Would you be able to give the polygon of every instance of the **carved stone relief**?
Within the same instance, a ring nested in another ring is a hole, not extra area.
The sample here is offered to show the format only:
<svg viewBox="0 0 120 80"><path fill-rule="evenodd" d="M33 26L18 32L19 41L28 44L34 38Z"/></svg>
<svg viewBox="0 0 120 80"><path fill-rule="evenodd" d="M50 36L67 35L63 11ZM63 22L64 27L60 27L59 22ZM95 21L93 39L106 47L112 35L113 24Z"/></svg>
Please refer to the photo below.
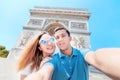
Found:
<svg viewBox="0 0 120 80"><path fill-rule="evenodd" d="M61 23L66 26L68 26L68 21L66 20L52 19L46 19L44 25L45 26L51 23Z"/></svg>
<svg viewBox="0 0 120 80"><path fill-rule="evenodd" d="M72 45L77 48L87 48L85 46L85 42L84 37L72 37Z"/></svg>
<svg viewBox="0 0 120 80"><path fill-rule="evenodd" d="M71 29L76 29L87 30L87 28L86 23L76 22L71 22Z"/></svg>
<svg viewBox="0 0 120 80"><path fill-rule="evenodd" d="M41 26L43 21L44 20L38 19L30 19L28 23L27 24L27 25L34 26Z"/></svg>
<svg viewBox="0 0 120 80"><path fill-rule="evenodd" d="M20 40L19 47L24 47L28 41L29 39L33 34L33 32L29 32L31 31L27 32L24 32Z"/></svg>

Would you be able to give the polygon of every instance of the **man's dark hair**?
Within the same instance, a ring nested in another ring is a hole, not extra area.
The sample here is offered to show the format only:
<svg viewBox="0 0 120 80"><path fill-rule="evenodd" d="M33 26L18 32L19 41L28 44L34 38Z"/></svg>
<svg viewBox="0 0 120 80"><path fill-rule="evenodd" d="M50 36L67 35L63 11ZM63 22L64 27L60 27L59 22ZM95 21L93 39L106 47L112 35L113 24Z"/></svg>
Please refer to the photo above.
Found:
<svg viewBox="0 0 120 80"><path fill-rule="evenodd" d="M58 28L54 29L54 33L60 30L65 30L69 37L70 36L70 32L65 28L63 27L56 27Z"/></svg>

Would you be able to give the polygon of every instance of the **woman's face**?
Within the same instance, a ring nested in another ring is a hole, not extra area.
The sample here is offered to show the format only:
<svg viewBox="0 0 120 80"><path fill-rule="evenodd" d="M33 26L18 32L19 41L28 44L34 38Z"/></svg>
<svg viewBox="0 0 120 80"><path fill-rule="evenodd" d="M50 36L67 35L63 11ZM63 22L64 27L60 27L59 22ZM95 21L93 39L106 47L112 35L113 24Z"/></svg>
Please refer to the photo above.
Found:
<svg viewBox="0 0 120 80"><path fill-rule="evenodd" d="M39 48L43 53L44 58L46 56L48 56L54 53L55 49L55 47L54 38L52 37L48 34L43 34L40 40L39 39L39 44L40 44Z"/></svg>

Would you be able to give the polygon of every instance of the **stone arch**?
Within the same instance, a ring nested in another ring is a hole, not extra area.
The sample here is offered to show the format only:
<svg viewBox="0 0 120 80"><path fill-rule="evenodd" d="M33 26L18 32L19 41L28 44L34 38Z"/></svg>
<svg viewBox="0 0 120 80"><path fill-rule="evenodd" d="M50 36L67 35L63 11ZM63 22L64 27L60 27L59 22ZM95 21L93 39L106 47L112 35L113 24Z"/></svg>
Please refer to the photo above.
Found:
<svg viewBox="0 0 120 80"><path fill-rule="evenodd" d="M48 25L45 29L45 31L46 31L52 36L54 33L54 29L58 27L66 27L62 24L57 22L56 23L52 23Z"/></svg>

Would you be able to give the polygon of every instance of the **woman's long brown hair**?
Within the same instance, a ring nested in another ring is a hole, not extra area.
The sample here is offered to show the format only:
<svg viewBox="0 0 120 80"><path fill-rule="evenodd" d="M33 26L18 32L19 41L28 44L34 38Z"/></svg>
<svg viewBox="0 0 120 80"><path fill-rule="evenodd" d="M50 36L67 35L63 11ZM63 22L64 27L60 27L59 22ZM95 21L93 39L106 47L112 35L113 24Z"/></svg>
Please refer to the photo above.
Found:
<svg viewBox="0 0 120 80"><path fill-rule="evenodd" d="M43 31L43 32L40 33L36 35L33 39L29 41L25 47L25 48L21 56L18 61L17 68L18 71L23 70L27 65L31 64L31 71L35 68L38 70L40 66L40 64L42 60L42 55L43 57L42 51L40 51L38 47L40 46L39 41L41 39L42 35L46 34L47 33Z"/></svg>

